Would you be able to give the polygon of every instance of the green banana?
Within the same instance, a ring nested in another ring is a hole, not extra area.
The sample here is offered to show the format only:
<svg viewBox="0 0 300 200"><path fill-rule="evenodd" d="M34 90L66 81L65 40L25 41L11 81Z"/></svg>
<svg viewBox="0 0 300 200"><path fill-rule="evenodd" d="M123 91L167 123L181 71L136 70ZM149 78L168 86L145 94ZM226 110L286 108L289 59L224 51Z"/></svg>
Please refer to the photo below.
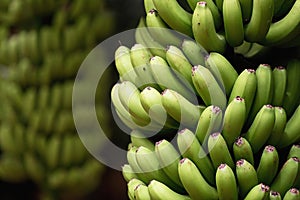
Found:
<svg viewBox="0 0 300 200"><path fill-rule="evenodd" d="M300 144L294 144L290 149L287 157L288 159L292 157L296 157L300 158Z"/></svg>
<svg viewBox="0 0 300 200"><path fill-rule="evenodd" d="M179 32L191 37L193 36L192 29L192 15L183 9L177 1L175 0L162 1L158 0L152 0L154 4L156 9L163 20L173 29Z"/></svg>
<svg viewBox="0 0 300 200"><path fill-rule="evenodd" d="M180 187L182 187L182 184L179 177L178 172L178 164L180 159L180 155L179 154L175 148L171 143L164 139L158 142L156 142L155 147L155 152L158 160L162 169L169 178Z"/></svg>
<svg viewBox="0 0 300 200"><path fill-rule="evenodd" d="M241 8L243 21L244 23L248 23L250 19L252 14L252 10L253 2L252 0L239 0L240 6Z"/></svg>
<svg viewBox="0 0 300 200"><path fill-rule="evenodd" d="M122 175L126 182L128 182L133 179L137 179L138 178L136 174L135 174L133 170L129 164L124 164L122 167Z"/></svg>
<svg viewBox="0 0 300 200"><path fill-rule="evenodd" d="M261 183L257 185L252 188L244 199L245 200L263 200L268 197L268 194L270 190L270 187L262 183Z"/></svg>
<svg viewBox="0 0 300 200"><path fill-rule="evenodd" d="M299 0L297 0L293 3L291 0L292 5L291 9L287 9L289 10L287 14L281 19L271 24L269 30L264 39L263 41L262 39L262 44L267 45L276 45L281 43L293 37L294 36L299 35L299 31L300 13L298 12L300 8L300 4Z"/></svg>
<svg viewBox="0 0 300 200"><path fill-rule="evenodd" d="M242 198L244 198L253 187L259 183L258 179L257 174L253 165L251 165L248 161L244 159L241 159L236 162L236 176L239 188L239 196Z"/></svg>
<svg viewBox="0 0 300 200"><path fill-rule="evenodd" d="M59 165L60 156L61 146L62 141L59 135L53 135L52 137L48 139L47 150L47 155L45 159L46 159L46 164L49 169L53 169Z"/></svg>
<svg viewBox="0 0 300 200"><path fill-rule="evenodd" d="M162 103L168 114L178 122L179 122L181 126L188 127L192 129L195 129L195 127L201 114L204 109L203 107L195 105L189 101L181 95L175 91L168 89L167 89L163 91L162 96Z"/></svg>
<svg viewBox="0 0 300 200"><path fill-rule="evenodd" d="M28 175L30 178L38 183L42 182L45 178L45 169L41 162L33 154L29 153L25 153L24 158L24 166L26 170Z"/></svg>
<svg viewBox="0 0 300 200"><path fill-rule="evenodd" d="M237 200L238 198L238 192L237 185L236 181L235 176L231 168L226 164L220 164L217 169L216 176L216 183L218 195L220 200L230 199L233 200Z"/></svg>
<svg viewBox="0 0 300 200"><path fill-rule="evenodd" d="M257 84L254 101L251 108L250 114L248 118L248 124L252 122L257 113L261 108L264 105L272 103L273 91L274 86L273 85L274 81L273 80L272 71L270 65L266 64L260 64L257 69L256 72L256 76Z"/></svg>
<svg viewBox="0 0 300 200"><path fill-rule="evenodd" d="M195 96L193 92L193 90L187 81L182 77L176 76L175 72L174 71L168 64L164 59L158 56L155 56L151 58L150 62L150 66L152 73L153 76L156 82L163 90L168 88L177 92L187 99L191 101Z"/></svg>
<svg viewBox="0 0 300 200"><path fill-rule="evenodd" d="M254 156L252 150L252 149L249 143L246 139L242 137L238 137L235 141L234 145L233 146L233 151L234 157L236 162L241 159L245 159L246 160L253 166L254 166Z"/></svg>
<svg viewBox="0 0 300 200"><path fill-rule="evenodd" d="M246 105L244 99L240 97L236 97L234 100L229 103L225 111L224 116L224 121L223 125L222 134L230 150L231 149L233 148L233 145L237 137L241 135L242 129L244 124L246 120Z"/></svg>
<svg viewBox="0 0 300 200"><path fill-rule="evenodd" d="M263 182L265 184L270 185L275 177L277 173L277 171L279 167L279 156L277 151L275 147L270 145L267 145L264 149L264 150L261 156L259 164L257 170L257 174L259 182Z"/></svg>
<svg viewBox="0 0 300 200"><path fill-rule="evenodd" d="M115 65L119 74L121 80L124 81L129 81L133 83L135 83L137 78L137 75L133 67L130 56L130 49L127 47L123 45L122 45L118 47L115 52Z"/></svg>
<svg viewBox="0 0 300 200"><path fill-rule="evenodd" d="M206 2L202 1L204 2L198 2L192 16L192 29L194 36L195 40L201 45L209 52L213 51L216 52L220 53L224 53L226 49L226 41L224 36L216 32L216 30L212 13L208 6Z"/></svg>
<svg viewBox="0 0 300 200"><path fill-rule="evenodd" d="M271 185L271 189L280 193L281 194L285 194L288 190L288 189L292 187L294 182L296 178L299 167L299 160L297 157L293 157L289 159L288 159L281 168L279 172L276 176L274 180Z"/></svg>
<svg viewBox="0 0 300 200"><path fill-rule="evenodd" d="M274 109L275 108L270 105L264 105L259 111L250 127L244 136L248 141L252 147L253 153L257 153L265 143L268 139L272 132L274 126L275 120L275 114Z"/></svg>
<svg viewBox="0 0 300 200"><path fill-rule="evenodd" d="M177 135L177 144L182 157L187 158L193 162L198 168L202 175L205 179L210 185L215 185L215 170L210 159L199 142L194 134L194 133L187 129L182 129L184 130L179 131Z"/></svg>
<svg viewBox="0 0 300 200"><path fill-rule="evenodd" d="M286 126L287 118L286 113L284 109L280 107L276 107L274 108L275 116L275 120L273 129L269 138L267 142L267 144L269 144L275 146L279 143L281 136L283 133Z"/></svg>
<svg viewBox="0 0 300 200"><path fill-rule="evenodd" d="M227 146L227 145L223 137L220 133L216 132L211 134L208 139L208 151L214 167L216 169L218 168L220 164L225 163L232 169L236 168L232 158Z"/></svg>
<svg viewBox="0 0 300 200"><path fill-rule="evenodd" d="M222 23L220 11L219 11L217 6L216 5L213 0L205 0L205 1L210 9L212 13L214 21L214 24L217 30L218 29L221 27ZM200 1L197 0L187 0L187 1L189 5L192 10L195 10L196 7L198 2Z"/></svg>
<svg viewBox="0 0 300 200"><path fill-rule="evenodd" d="M238 76L238 74L234 67L231 64L223 55L215 52L211 52L206 58L207 67L210 69L219 83L219 84L224 86L226 93L226 95L230 95L230 93L235 82Z"/></svg>
<svg viewBox="0 0 300 200"><path fill-rule="evenodd" d="M283 104L283 99L284 99L287 82L287 72L286 68L282 66L278 66L273 69L273 74L272 72L274 86L273 87L273 92L272 105L275 106L282 106Z"/></svg>
<svg viewBox="0 0 300 200"><path fill-rule="evenodd" d="M272 200L281 200L282 199L281 194L275 191L273 191L271 190L269 194L269 199Z"/></svg>
<svg viewBox="0 0 300 200"><path fill-rule="evenodd" d="M144 8L146 13L147 13L151 10L156 8L155 7L154 4L152 0L144 0L143 4L144 2Z"/></svg>
<svg viewBox="0 0 300 200"><path fill-rule="evenodd" d="M135 199L134 191L137 186L140 185L145 185L141 180L137 179L131 179L127 184L127 189L128 187L127 194L128 192L128 197L133 200Z"/></svg>
<svg viewBox="0 0 300 200"><path fill-rule="evenodd" d="M26 181L28 178L28 174L25 168L23 160L22 160L17 156L15 156L7 152L6 152L1 155L0 166L0 174L1 180L6 181L18 183L19 182Z"/></svg>
<svg viewBox="0 0 300 200"><path fill-rule="evenodd" d="M257 83L255 72L255 70L251 69L246 69L242 71L237 78L233 86L229 99L228 103L229 103L235 98L238 96L239 96L245 100L246 108L246 115L247 117L249 113L254 99L254 95L256 91Z"/></svg>
<svg viewBox="0 0 300 200"><path fill-rule="evenodd" d="M134 195L135 199L140 200L151 200L151 199L148 188L147 186L140 184L136 186L134 190Z"/></svg>
<svg viewBox="0 0 300 200"><path fill-rule="evenodd" d="M149 193L151 197L151 199L162 200L168 199L177 200L190 200L192 199L188 196L180 194L175 192L166 185L156 180L152 180L148 186Z"/></svg>
<svg viewBox="0 0 300 200"><path fill-rule="evenodd" d="M188 193L191 198L194 199L218 199L218 194L216 189L208 184L205 180L196 166L192 161L187 158L184 158L179 162L178 167L178 173L181 181L185 189Z"/></svg>
<svg viewBox="0 0 300 200"><path fill-rule="evenodd" d="M225 37L228 44L233 47L236 47L242 44L244 40L244 32L243 19L241 6L239 0L223 0L222 12L224 25Z"/></svg>
<svg viewBox="0 0 300 200"><path fill-rule="evenodd" d="M192 67L192 80L198 94L199 94L206 106L212 105L217 106L222 110L226 110L225 109L227 103L227 100L225 92L218 83L211 72L206 68L200 65Z"/></svg>
<svg viewBox="0 0 300 200"><path fill-rule="evenodd" d="M206 50L199 44L196 41L187 39L183 39L183 41L181 45L181 48L184 54L192 65L192 66L199 65L205 65L205 58L208 54Z"/></svg>
<svg viewBox="0 0 300 200"><path fill-rule="evenodd" d="M245 40L249 42L259 42L264 40L269 30L272 20L274 9L274 1L270 0L262 1L257 0L253 0L253 6L252 10L251 17L248 24L244 27Z"/></svg>
<svg viewBox="0 0 300 200"><path fill-rule="evenodd" d="M284 108L286 112L288 117L290 117L298 106L299 104L300 94L299 94L297 85L299 85L300 83L299 79L298 79L300 72L300 60L296 59L290 59L287 65L287 80L285 94L283 99L283 103L282 107Z"/></svg>
<svg viewBox="0 0 300 200"><path fill-rule="evenodd" d="M288 120L283 133L282 134L279 142L277 146L280 148L282 148L292 144L296 142L299 142L300 138L299 133L299 125L300 109L300 105L298 105L298 106L294 113L289 120Z"/></svg>
<svg viewBox="0 0 300 200"><path fill-rule="evenodd" d="M149 11L146 16L146 23L149 31L153 38L155 38L158 42L164 46L171 45L179 46L181 42L181 38L177 35L174 34L175 31L171 31L165 23L161 18L158 12L154 9L153 9Z"/></svg>
<svg viewBox="0 0 300 200"><path fill-rule="evenodd" d="M147 138L145 138L145 135L143 135L142 131L136 130L132 130L130 134L130 137L132 145L138 147L143 146L153 151L154 151L155 147L155 145Z"/></svg>
<svg viewBox="0 0 300 200"><path fill-rule="evenodd" d="M300 194L298 189L296 188L292 188L288 190L284 195L283 200L295 200L300 199Z"/></svg>
<svg viewBox="0 0 300 200"><path fill-rule="evenodd" d="M204 146L207 146L207 142L209 135L215 132L219 132L222 130L223 118L222 111L219 107L215 106L209 106L205 108L201 114L196 128L195 134L200 143Z"/></svg>

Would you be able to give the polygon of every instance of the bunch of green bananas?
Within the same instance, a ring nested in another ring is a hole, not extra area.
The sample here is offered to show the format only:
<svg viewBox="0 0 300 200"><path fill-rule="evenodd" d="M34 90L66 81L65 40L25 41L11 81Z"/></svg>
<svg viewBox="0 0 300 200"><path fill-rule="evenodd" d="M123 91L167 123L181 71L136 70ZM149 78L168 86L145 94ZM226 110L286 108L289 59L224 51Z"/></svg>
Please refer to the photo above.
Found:
<svg viewBox="0 0 300 200"><path fill-rule="evenodd" d="M30 180L36 183L42 192L53 194L56 200L65 196L75 199L94 190L99 184L104 167L87 152L78 135L73 121L72 108L72 98L73 84L78 70L84 59L95 46L114 31L114 13L106 5L105 1L99 0L76 0L72 1L64 0L60 1L52 0L45 1L37 0L5 0L0 2L0 52L1 74L1 89L0 146L1 150L0 165L0 179L5 181L18 182ZM102 115L109 112L105 104L104 92L109 93L109 84L112 74L107 74L101 81L102 86L96 94L96 108L98 116L105 126L109 127L110 119L109 115ZM88 126L90 115L83 106L75 110L82 119L82 123ZM82 87L83 95L86 88Z"/></svg>
<svg viewBox="0 0 300 200"><path fill-rule="evenodd" d="M167 1L155 0L144 0L147 27L151 27L170 28L193 38L208 51L223 53L229 49L234 48L235 52L250 57L267 48L265 47L290 47L299 46L300 26L300 4L299 0L294 0L286 1L280 0L276 1L272 0L261 1L257 0L185 0L181 1L171 0ZM158 38L154 38L159 40L163 37Z"/></svg>
<svg viewBox="0 0 300 200"><path fill-rule="evenodd" d="M130 48L122 45L115 51L115 64L120 76L120 82L115 84L111 92L111 97L116 113L124 125L131 129L131 143L128 148L127 159L129 164L123 165L123 175L128 184L129 198L134 199L235 199L239 198L256 199L263 199L272 190L272 194L291 196L298 195L300 170L299 165L299 146L293 144L300 143L299 125L300 111L300 95L298 91L300 68L300 59L290 60L286 67L280 66L273 67L267 64L262 64L252 69L245 69L238 73L229 61L222 55L216 52L208 53L194 41L186 39L180 42L179 46L169 45L167 49L153 48L147 48L146 41L141 36L147 36L151 30L137 29L136 34L137 41L143 41L145 45L139 43L135 44ZM284 152L292 146L298 153L287 158ZM176 143L167 141L175 137Z"/></svg>

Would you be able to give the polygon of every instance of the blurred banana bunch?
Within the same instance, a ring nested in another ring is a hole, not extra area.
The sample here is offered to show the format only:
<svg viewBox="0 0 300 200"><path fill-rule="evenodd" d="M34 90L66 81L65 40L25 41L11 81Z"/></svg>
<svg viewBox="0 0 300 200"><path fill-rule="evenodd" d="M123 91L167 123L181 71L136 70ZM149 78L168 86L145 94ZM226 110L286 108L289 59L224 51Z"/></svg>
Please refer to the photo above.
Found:
<svg viewBox="0 0 300 200"><path fill-rule="evenodd" d="M0 130L0 147L1 151L0 164L0 179L9 182L19 182L30 180L36 183L42 192L57 200L63 197L74 199L87 194L95 189L99 184L104 167L88 153L77 134L73 120L72 109L72 94L75 77L82 62L91 50L115 30L115 13L108 8L105 1L101 0L63 0L59 1L55 0L42 1L38 0L5 0L0 2L0 62L1 79L0 83L1 91L0 97L1 101ZM108 101L103 93L109 94L109 84L112 74L108 72L101 80L99 90L96 95L96 108L98 117L103 126L110 126L110 115L102 114L109 112L106 105ZM89 115L83 107L77 111L82 118L82 124L89 121ZM82 88L83 93L86 88Z"/></svg>

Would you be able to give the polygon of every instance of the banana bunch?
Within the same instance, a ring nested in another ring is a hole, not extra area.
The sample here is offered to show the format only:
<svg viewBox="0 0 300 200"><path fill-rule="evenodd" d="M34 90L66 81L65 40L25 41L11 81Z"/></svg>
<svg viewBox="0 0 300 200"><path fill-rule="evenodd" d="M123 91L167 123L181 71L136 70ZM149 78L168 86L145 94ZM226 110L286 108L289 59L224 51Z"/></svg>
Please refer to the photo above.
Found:
<svg viewBox="0 0 300 200"><path fill-rule="evenodd" d="M222 134L218 132L211 134L208 139L208 143L209 155L206 154L205 150L193 132L188 129L179 130L175 143L170 142L164 139L159 141L154 144L146 138L140 139L135 131L132 136L127 155L129 164L125 164L122 168L123 176L127 182L128 192L128 197L131 199L143 200L148 199L179 199L247 199L245 200L282 199L287 200L300 198L299 187L300 145L293 145L288 151L288 155L283 156L274 146L270 145L265 146L261 152L254 154L246 138L240 137L236 140L232 147L228 146Z"/></svg>
<svg viewBox="0 0 300 200"><path fill-rule="evenodd" d="M172 0L168 1L152 0L144 0L146 16L146 27L153 28L170 28L194 39L209 52L215 52L224 53L231 49L238 53L247 57L251 57L272 47L292 47L299 46L300 27L300 4L299 0L284 1L280 0L276 1L272 0L267 0L262 2L258 0L185 0L180 1ZM154 38L154 43L157 42L163 44L160 40L175 42L169 33L163 34L161 30L154 30L149 33Z"/></svg>
<svg viewBox="0 0 300 200"><path fill-rule="evenodd" d="M4 181L15 182L30 180L36 183L42 194L50 198L59 199L63 198L76 199L93 191L98 186L105 167L91 156L90 156L80 139L75 128L72 111L72 96L74 80L81 64L91 50L106 37L114 31L115 18L113 13L102 0L97 1L91 0L87 1L79 0L70 1L66 0L61 1L19 0L8 1L4 0L0 4L0 38L1 88L0 147L0 179ZM102 113L109 113L107 106L109 99L102 93L109 93L109 82L112 77L112 72L105 74L100 81L101 87L98 87L96 95L96 105L97 117L108 134L110 134L110 116ZM88 128L90 120L89 105L83 102L76 109L76 113L80 118L79 123ZM82 95L87 88L82 83Z"/></svg>
<svg viewBox="0 0 300 200"><path fill-rule="evenodd" d="M194 41L186 39L180 42L179 46L169 44L167 49L149 48L149 43L154 41L141 38L140 33L150 33L151 28L145 29L137 29L136 40L144 43L136 43L131 48L121 44L115 52L115 64L121 80L114 85L111 91L111 99L120 124L126 130L130 129L131 141L128 148L127 157L128 164L124 165L122 169L124 178L128 183L128 196L133 199L264 199L267 195L280 197L296 195L299 199L298 183L299 177L299 154L287 157L283 154L287 149L296 152L300 145L293 145L300 142L299 126L300 108L299 102L300 98L298 91L300 70L300 60L296 59L290 60L287 66L278 66L274 67L267 64L261 64L252 69L245 69L238 73L230 62L220 53L206 51Z"/></svg>

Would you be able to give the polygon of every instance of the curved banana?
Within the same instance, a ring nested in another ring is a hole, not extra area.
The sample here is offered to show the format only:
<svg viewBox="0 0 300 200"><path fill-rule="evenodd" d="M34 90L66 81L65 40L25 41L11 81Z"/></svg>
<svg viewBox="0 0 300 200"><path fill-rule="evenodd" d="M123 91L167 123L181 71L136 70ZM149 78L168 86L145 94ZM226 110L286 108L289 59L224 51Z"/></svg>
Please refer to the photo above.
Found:
<svg viewBox="0 0 300 200"><path fill-rule="evenodd" d="M158 12L154 9L153 9L149 11L146 16L146 23L149 31L153 38L155 38L158 42L164 46L171 45L179 46L181 43L182 38L178 35L175 34L175 31L173 31L170 29L168 27L165 23L161 18Z"/></svg>
<svg viewBox="0 0 300 200"><path fill-rule="evenodd" d="M193 66L197 65L201 65L204 66L205 64L205 58L208 54L208 52L199 44L195 41L194 40L184 39L181 45L181 48L184 54L192 65Z"/></svg>
<svg viewBox="0 0 300 200"><path fill-rule="evenodd" d="M283 199L284 200L295 200L300 199L300 193L298 189L296 188L292 188L290 189L284 194Z"/></svg>
<svg viewBox="0 0 300 200"><path fill-rule="evenodd" d="M238 200L238 192L237 185L236 181L235 176L231 168L226 164L220 164L217 169L216 176L216 183L219 199L222 200L229 199L234 200Z"/></svg>
<svg viewBox="0 0 300 200"><path fill-rule="evenodd" d="M45 173L46 169L45 168L42 164L40 160L37 158L31 153L25 153L24 158L24 166L30 178L38 183L41 183L45 178Z"/></svg>
<svg viewBox="0 0 300 200"><path fill-rule="evenodd" d="M297 174L299 167L299 159L296 157L292 157L286 161L275 178L271 185L271 189L280 193L281 194L285 194L288 190L288 189L292 187L295 180L297 176Z"/></svg>
<svg viewBox="0 0 300 200"><path fill-rule="evenodd" d="M287 118L286 113L284 109L280 107L276 107L274 108L275 116L275 120L273 129L269 138L267 142L267 144L274 145L272 146L277 146L277 145L279 142L286 126L287 120Z"/></svg>
<svg viewBox="0 0 300 200"><path fill-rule="evenodd" d="M151 200L151 198L149 192L148 187L142 184L140 184L136 186L134 190L134 196L136 200Z"/></svg>
<svg viewBox="0 0 300 200"><path fill-rule="evenodd" d="M192 80L198 94L199 94L206 106L215 105L213 106L217 106L222 109L220 110L225 110L227 104L227 100L225 92L218 83L211 72L206 68L200 65L192 67Z"/></svg>
<svg viewBox="0 0 300 200"><path fill-rule="evenodd" d="M244 32L243 19L241 6L239 0L223 0L222 12L224 25L225 37L228 44L233 47L236 47L242 44L244 40Z"/></svg>
<svg viewBox="0 0 300 200"><path fill-rule="evenodd" d="M270 187L262 183L261 183L257 185L252 188L249 192L244 199L245 200L263 200L267 197L270 190Z"/></svg>
<svg viewBox="0 0 300 200"><path fill-rule="evenodd" d="M291 38L293 38L293 36L299 36L300 30L300 13L298 12L300 8L300 4L299 0L296 0L293 4L292 8L288 10L290 11L283 18L278 21L271 24L268 32L265 36L264 40L261 41L262 44L267 45L273 45L273 46L281 43Z"/></svg>
<svg viewBox="0 0 300 200"><path fill-rule="evenodd" d="M177 137L177 144L182 157L190 159L198 168L201 173L207 182L211 185L215 185L215 170L210 159L207 155L207 154L199 142L194 134L194 133L187 129L182 129L184 130L179 131Z"/></svg>
<svg viewBox="0 0 300 200"><path fill-rule="evenodd" d="M281 200L282 199L281 194L275 191L270 190L272 191L269 192L269 199L272 200Z"/></svg>
<svg viewBox="0 0 300 200"><path fill-rule="evenodd" d="M259 183L258 179L257 174L253 165L251 165L248 161L244 159L241 159L236 162L236 176L239 188L239 197L244 198L253 187Z"/></svg>
<svg viewBox="0 0 300 200"><path fill-rule="evenodd" d="M183 9L180 5L176 0L163 1L159 0L152 0L154 4L156 9L163 20L173 29L186 35L191 37L193 36L192 29L192 15Z"/></svg>
<svg viewBox="0 0 300 200"><path fill-rule="evenodd" d="M257 82L255 72L255 70L251 69L246 69L240 73L235 82L232 89L229 99L228 103L229 103L235 98L238 96L244 99L245 100L246 108L246 115L247 117L249 113L252 106L252 103L254 99L255 95L252 95L256 93Z"/></svg>
<svg viewBox="0 0 300 200"><path fill-rule="evenodd" d="M254 156L252 150L252 149L249 143L246 139L242 137L238 137L235 142L233 146L233 152L235 160L235 162L236 162L241 159L245 159L246 160L253 166L254 166Z"/></svg>
<svg viewBox="0 0 300 200"><path fill-rule="evenodd" d="M227 95L229 96L235 81L237 80L238 74L234 67L231 64L222 54L214 52L211 52L206 58L207 68L212 72L219 83L219 84L224 86Z"/></svg>
<svg viewBox="0 0 300 200"><path fill-rule="evenodd" d="M252 10L251 17L248 24L244 27L245 40L249 42L259 42L264 40L269 30L272 20L274 9L274 1L272 0L261 1L259 0L253 0L253 6Z"/></svg>
<svg viewBox="0 0 300 200"><path fill-rule="evenodd" d="M198 2L195 9L193 13L192 22L192 29L195 40L201 45L209 52L213 51L216 52L220 53L224 53L226 49L226 41L224 36L216 32L216 28L215 28L213 16L206 2L202 1L203 2Z"/></svg>
<svg viewBox="0 0 300 200"><path fill-rule="evenodd" d="M244 99L240 97L236 97L233 101L230 102L225 111L224 116L224 120L222 132L221 132L227 144L229 149L232 149L234 143L238 136L240 136L242 132L242 129L246 120L246 105Z"/></svg>
<svg viewBox="0 0 300 200"><path fill-rule="evenodd" d="M126 182L128 182L133 179L138 179L138 177L134 172L130 165L129 164L125 164L121 167L122 171L122 175Z"/></svg>
<svg viewBox="0 0 300 200"><path fill-rule="evenodd" d="M152 180L148 186L149 194L150 192L151 199L162 200L170 199L175 200L190 200L192 199L188 196L180 194L175 192L166 185L156 180Z"/></svg>
<svg viewBox="0 0 300 200"><path fill-rule="evenodd" d="M197 167L196 166L192 161L187 158L184 158L179 162L178 167L178 173L181 181L185 189L189 195L192 199L213 199L217 200L218 198L218 194L216 189L208 184L201 174Z"/></svg>
<svg viewBox="0 0 300 200"><path fill-rule="evenodd" d="M134 179L130 180L127 184L127 188L128 188L127 192L128 196L131 200L134 200L135 198L134 192L135 188L139 185L145 185L145 183L138 179Z"/></svg>
<svg viewBox="0 0 300 200"><path fill-rule="evenodd" d="M232 158L226 143L224 139L221 134L217 132L218 133L212 133L209 138L208 141L208 151L214 167L215 167L216 170L222 163L225 163L232 169L236 168Z"/></svg>
<svg viewBox="0 0 300 200"><path fill-rule="evenodd" d="M287 82L287 72L286 68L282 66L278 66L273 69L273 74L272 72L273 80L273 92L272 105L275 106L282 106L283 104L283 99L284 99Z"/></svg>
<svg viewBox="0 0 300 200"><path fill-rule="evenodd" d="M266 142L271 134L274 126L275 118L275 114L274 109L275 108L270 105L264 105L259 111L250 127L244 136L248 141L252 147L253 153L257 153Z"/></svg>
<svg viewBox="0 0 300 200"><path fill-rule="evenodd" d="M279 167L279 156L277 151L275 147L270 145L267 145L264 149L264 150L261 156L259 164L257 170L257 174L259 182L263 182L265 184L270 185L275 177L277 173L277 171Z"/></svg>

